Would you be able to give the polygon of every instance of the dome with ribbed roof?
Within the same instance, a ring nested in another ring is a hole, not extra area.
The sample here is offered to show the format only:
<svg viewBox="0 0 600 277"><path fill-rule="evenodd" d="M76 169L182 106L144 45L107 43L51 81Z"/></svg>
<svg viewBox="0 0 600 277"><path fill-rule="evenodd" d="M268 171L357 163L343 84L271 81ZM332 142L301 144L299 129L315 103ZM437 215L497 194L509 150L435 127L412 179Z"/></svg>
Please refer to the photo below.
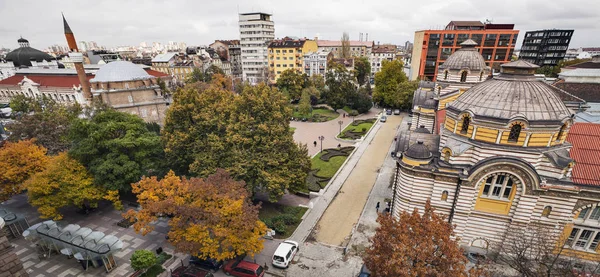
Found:
<svg viewBox="0 0 600 277"><path fill-rule="evenodd" d="M115 82L124 81L141 80L154 78L150 75L140 66L127 61L115 61L107 64L101 67L96 73L94 78L89 81L93 83L98 82Z"/></svg>
<svg viewBox="0 0 600 277"><path fill-rule="evenodd" d="M55 60L56 58L46 53L34 48L29 47L29 41L21 37L18 41L20 47L10 52L6 55L5 60L13 63L15 67L27 67L32 66L31 61L39 62Z"/></svg>
<svg viewBox="0 0 600 277"><path fill-rule="evenodd" d="M433 156L432 155L431 151L424 145L423 141L419 140L416 144L411 145L404 153L406 157L419 160L424 160L429 159Z"/></svg>
<svg viewBox="0 0 600 277"><path fill-rule="evenodd" d="M472 71L480 71L487 68L487 66L483 57L478 51L475 47L479 44L474 41L470 39L460 44L461 48L457 50L447 58L445 62L439 66L441 72L445 69L455 70L459 70L468 69Z"/></svg>
<svg viewBox="0 0 600 277"><path fill-rule="evenodd" d="M559 123L571 116L571 112L559 98L559 89L540 81L534 76L535 70L539 66L523 61L517 61L501 65L501 72L498 76L474 86L448 105L448 110L457 113L468 111L474 115L475 119L493 120L507 122L516 118L523 118L532 123L537 121L543 124Z"/></svg>

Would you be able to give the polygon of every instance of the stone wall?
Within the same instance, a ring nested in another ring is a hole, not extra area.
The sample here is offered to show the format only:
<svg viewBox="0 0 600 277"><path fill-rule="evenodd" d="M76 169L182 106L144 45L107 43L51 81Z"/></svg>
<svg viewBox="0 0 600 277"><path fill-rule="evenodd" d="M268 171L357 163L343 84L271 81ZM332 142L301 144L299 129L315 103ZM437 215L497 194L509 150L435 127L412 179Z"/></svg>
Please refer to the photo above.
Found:
<svg viewBox="0 0 600 277"><path fill-rule="evenodd" d="M17 256L13 251L13 247L6 237L2 236L0 239L0 277L22 277L29 276L27 272L26 272Z"/></svg>

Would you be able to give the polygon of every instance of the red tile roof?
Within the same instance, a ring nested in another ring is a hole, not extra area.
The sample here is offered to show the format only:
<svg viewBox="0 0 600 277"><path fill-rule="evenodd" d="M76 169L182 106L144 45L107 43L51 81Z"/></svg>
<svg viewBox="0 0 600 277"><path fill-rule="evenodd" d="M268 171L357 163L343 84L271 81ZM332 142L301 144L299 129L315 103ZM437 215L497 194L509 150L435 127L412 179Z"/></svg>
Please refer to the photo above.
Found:
<svg viewBox="0 0 600 277"><path fill-rule="evenodd" d="M575 165L572 172L572 178L575 183L579 184L600 186L600 124L590 123L575 123L570 129L566 140L573 144L570 154L571 158L575 160Z"/></svg>
<svg viewBox="0 0 600 277"><path fill-rule="evenodd" d="M148 69L145 69L147 73L151 75L151 76L158 77L168 77L169 75L165 73L157 71L150 69L146 68Z"/></svg>
<svg viewBox="0 0 600 277"><path fill-rule="evenodd" d="M77 75L22 75L18 74L0 81L0 85L18 86L16 85L23 80L25 76L41 86L46 87L59 87L70 88L74 85L79 87L80 83ZM88 74L87 77L89 81L91 79L95 76Z"/></svg>

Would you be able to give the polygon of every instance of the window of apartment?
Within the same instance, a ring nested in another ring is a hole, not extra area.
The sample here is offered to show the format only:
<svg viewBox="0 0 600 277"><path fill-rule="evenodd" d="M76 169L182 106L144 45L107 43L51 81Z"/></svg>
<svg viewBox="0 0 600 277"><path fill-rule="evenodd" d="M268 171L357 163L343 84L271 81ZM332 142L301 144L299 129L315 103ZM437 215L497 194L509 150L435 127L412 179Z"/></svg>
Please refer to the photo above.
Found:
<svg viewBox="0 0 600 277"><path fill-rule="evenodd" d="M282 53L287 53L287 50L284 49L283 51L282 49Z"/></svg>
<svg viewBox="0 0 600 277"><path fill-rule="evenodd" d="M485 60L488 61L492 60L493 49L489 48L484 48L481 53Z"/></svg>
<svg viewBox="0 0 600 277"><path fill-rule="evenodd" d="M457 40L456 44L458 45L465 41L469 39L469 34L459 34L458 33Z"/></svg>
<svg viewBox="0 0 600 277"><path fill-rule="evenodd" d="M293 64L289 64L289 67L294 67L294 65Z"/></svg>
<svg viewBox="0 0 600 277"><path fill-rule="evenodd" d="M482 197L492 198L496 198L508 200L510 198L513 188L514 183L512 175L505 173L497 173L499 174L494 174L486 179L482 193Z"/></svg>
<svg viewBox="0 0 600 277"><path fill-rule="evenodd" d="M283 67L287 67L287 64L283 64Z"/></svg>
<svg viewBox="0 0 600 277"><path fill-rule="evenodd" d="M445 46L453 46L455 41L455 35L453 34L445 34L443 37L442 45Z"/></svg>
<svg viewBox="0 0 600 277"><path fill-rule="evenodd" d="M485 46L495 46L497 35L495 34L488 34L485 36L484 45Z"/></svg>
<svg viewBox="0 0 600 277"><path fill-rule="evenodd" d="M281 65L279 64L277 64L276 67L281 67Z"/></svg>
<svg viewBox="0 0 600 277"><path fill-rule="evenodd" d="M280 53L280 50L276 50L276 53Z"/></svg>
<svg viewBox="0 0 600 277"><path fill-rule="evenodd" d="M470 40L471 39L477 43L478 45L482 45L481 44L483 38L483 34L471 34Z"/></svg>

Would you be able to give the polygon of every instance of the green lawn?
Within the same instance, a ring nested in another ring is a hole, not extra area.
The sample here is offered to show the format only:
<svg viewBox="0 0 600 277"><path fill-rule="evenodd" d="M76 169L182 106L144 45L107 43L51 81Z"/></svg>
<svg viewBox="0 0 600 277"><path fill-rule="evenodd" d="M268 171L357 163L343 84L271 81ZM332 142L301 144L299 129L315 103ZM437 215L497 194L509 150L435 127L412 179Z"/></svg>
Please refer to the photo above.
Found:
<svg viewBox="0 0 600 277"><path fill-rule="evenodd" d="M295 230L300 223L302 217L308 208L293 206L285 206L274 203L262 202L259 214L259 219L265 223L270 228L275 230L276 232L275 238L287 238L292 235Z"/></svg>
<svg viewBox="0 0 600 277"><path fill-rule="evenodd" d="M326 108L314 108L310 116L303 115L296 111L296 107L294 107L294 112L292 116L295 118L303 118L307 117L308 121L319 122L323 122L335 119L340 115L337 112L330 110Z"/></svg>
<svg viewBox="0 0 600 277"><path fill-rule="evenodd" d="M348 131L356 133L360 133L364 136L372 126L375 122L364 122L357 125L355 125L351 124L346 127L338 137L341 138L352 138L345 135L346 131ZM363 128L365 128L365 130L363 133Z"/></svg>
<svg viewBox="0 0 600 277"><path fill-rule="evenodd" d="M312 159L311 164L312 164L311 169L319 169L316 175L321 177L325 177L332 178L344 162L348 156L339 156L331 157L328 162L324 161L320 159L322 153L320 153Z"/></svg>

